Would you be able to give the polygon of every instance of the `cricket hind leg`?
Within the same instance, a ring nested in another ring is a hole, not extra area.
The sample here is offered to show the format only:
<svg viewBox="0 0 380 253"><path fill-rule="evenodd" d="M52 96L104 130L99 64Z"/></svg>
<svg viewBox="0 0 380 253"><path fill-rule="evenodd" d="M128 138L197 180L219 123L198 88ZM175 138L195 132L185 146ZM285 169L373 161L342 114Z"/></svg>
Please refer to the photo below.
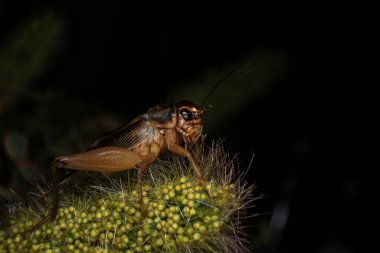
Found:
<svg viewBox="0 0 380 253"><path fill-rule="evenodd" d="M52 175L53 202L50 214L26 231L31 232L37 229L47 222L54 220L57 214L59 206L59 198L58 191L59 187L57 179L56 170L58 168L65 168L77 170L82 170L102 172L114 172L126 170L136 167L137 164L145 165L146 163L142 162L142 157L137 153L127 149L115 147L104 147L69 156L56 157L51 165ZM142 170L141 174L146 167L146 166L140 166Z"/></svg>
<svg viewBox="0 0 380 253"><path fill-rule="evenodd" d="M54 220L56 218L59 206L59 186L56 171L57 168L63 168L63 164L59 161L53 161L50 166L52 174L52 186L53 200L51 210L49 214L44 218L32 227L26 230L26 232L32 232L39 228L43 225Z"/></svg>

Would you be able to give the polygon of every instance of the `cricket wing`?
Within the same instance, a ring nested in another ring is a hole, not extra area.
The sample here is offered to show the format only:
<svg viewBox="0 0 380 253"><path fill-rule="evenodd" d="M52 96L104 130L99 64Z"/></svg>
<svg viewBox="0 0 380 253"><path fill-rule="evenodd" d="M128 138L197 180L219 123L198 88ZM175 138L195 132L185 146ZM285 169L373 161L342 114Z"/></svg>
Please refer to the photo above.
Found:
<svg viewBox="0 0 380 253"><path fill-rule="evenodd" d="M112 146L124 148L128 149L132 149L143 141L148 138L153 137L154 131L153 127L151 125L147 115L145 114L134 119L131 123L122 125L122 126L114 130L104 137L98 140L87 149L90 150L102 147Z"/></svg>

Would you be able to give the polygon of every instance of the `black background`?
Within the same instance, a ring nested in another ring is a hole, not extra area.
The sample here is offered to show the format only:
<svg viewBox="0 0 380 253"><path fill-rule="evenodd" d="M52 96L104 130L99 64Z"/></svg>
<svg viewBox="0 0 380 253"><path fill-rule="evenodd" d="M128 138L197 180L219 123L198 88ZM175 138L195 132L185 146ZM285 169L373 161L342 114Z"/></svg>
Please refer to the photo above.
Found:
<svg viewBox="0 0 380 253"><path fill-rule="evenodd" d="M265 193L266 199L256 201L256 212L260 213L249 232L249 239L257 252L356 252L362 248L359 232L361 205L363 201L363 177L355 169L358 146L351 145L358 140L347 127L354 122L346 121L357 109L360 95L350 96L356 88L347 83L347 76L351 75L346 67L356 57L352 42L357 36L349 17L340 16L340 10L332 10L326 6L288 6L291 11L280 6L275 7L243 6L215 6L207 10L198 6L183 6L172 10L173 6L145 6L138 9L122 2L114 1L98 3L33 1L27 3L18 1L4 1L0 14L0 40L4 39L18 23L37 13L53 9L65 23L65 37L51 64L34 85L40 89L56 89L71 82L70 92L64 94L66 101L82 99L84 105L119 114L137 115L153 105L169 102L166 94L181 90L181 84L198 77L205 71L236 62L250 52L261 49L285 52L289 55L289 71L273 89L248 103L240 110L222 120L219 128L208 133L209 138L224 138L226 146L233 152L239 152L243 168L249 164L253 151L255 156L246 180L258 184L258 194ZM286 223L278 232L273 226L273 214L284 214ZM65 111L65 105L57 109L59 124L65 124L65 118L70 118L73 111ZM210 112L222 114L216 105Z"/></svg>

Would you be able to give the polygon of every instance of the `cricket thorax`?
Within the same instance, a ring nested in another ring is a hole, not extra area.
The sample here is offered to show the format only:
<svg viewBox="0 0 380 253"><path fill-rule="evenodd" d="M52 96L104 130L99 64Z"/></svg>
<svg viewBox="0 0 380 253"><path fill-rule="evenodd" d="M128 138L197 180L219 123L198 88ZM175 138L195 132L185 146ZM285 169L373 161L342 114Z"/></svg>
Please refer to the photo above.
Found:
<svg viewBox="0 0 380 253"><path fill-rule="evenodd" d="M180 101L175 104L176 108L176 117L177 115L176 129L181 135L184 141L189 144L195 143L199 138L202 134L202 121L201 117L202 115L202 111L196 105L191 102L187 101Z"/></svg>

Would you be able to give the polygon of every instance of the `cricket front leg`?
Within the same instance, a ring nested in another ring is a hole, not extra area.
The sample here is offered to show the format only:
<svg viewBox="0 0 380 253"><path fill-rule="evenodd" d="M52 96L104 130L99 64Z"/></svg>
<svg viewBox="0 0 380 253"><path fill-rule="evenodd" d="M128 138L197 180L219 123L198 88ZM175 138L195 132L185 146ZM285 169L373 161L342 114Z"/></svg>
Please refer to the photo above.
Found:
<svg viewBox="0 0 380 253"><path fill-rule="evenodd" d="M198 182L199 184L207 195L210 197L210 195L208 191L207 190L206 185L204 181L199 168L196 164L193 158L189 152L186 149L179 145L174 143L170 143L169 145L168 143L168 150L174 153L182 156L187 158L189 160L190 164L194 171L198 179Z"/></svg>

